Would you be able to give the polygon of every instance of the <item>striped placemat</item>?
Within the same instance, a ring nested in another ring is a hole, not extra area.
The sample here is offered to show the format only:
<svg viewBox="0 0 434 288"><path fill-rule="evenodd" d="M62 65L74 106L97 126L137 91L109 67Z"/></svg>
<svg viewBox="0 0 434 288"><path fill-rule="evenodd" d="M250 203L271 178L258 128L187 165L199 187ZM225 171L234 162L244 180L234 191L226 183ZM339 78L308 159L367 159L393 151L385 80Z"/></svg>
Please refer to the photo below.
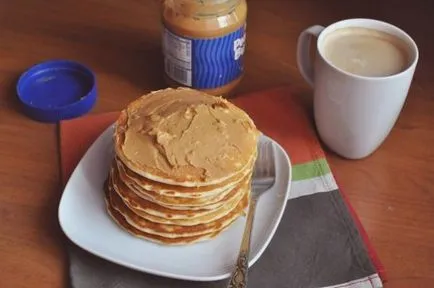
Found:
<svg viewBox="0 0 434 288"><path fill-rule="evenodd" d="M288 153L293 164L293 179L290 198L281 223L269 246L249 273L249 287L254 288L270 287L274 288L337 287L362 288L382 288L383 268L357 216L345 196L339 188L331 171L308 116L297 98L292 96L288 88L278 88L242 96L232 100L250 114L261 131L281 144ZM128 288L167 287L193 288L206 287L225 287L225 281L206 283L188 282L162 278L133 271L97 258L71 244L69 245L71 285L76 288L124 287ZM84 153L101 132L114 122L119 113L113 112L60 122L60 142L62 177L65 182Z"/></svg>

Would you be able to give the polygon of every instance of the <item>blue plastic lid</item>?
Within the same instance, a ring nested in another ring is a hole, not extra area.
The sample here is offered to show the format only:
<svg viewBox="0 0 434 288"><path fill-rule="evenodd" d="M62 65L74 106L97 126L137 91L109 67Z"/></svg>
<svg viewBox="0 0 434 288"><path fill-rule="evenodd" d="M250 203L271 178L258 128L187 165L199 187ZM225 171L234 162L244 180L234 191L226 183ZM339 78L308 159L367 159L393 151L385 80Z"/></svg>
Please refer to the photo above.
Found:
<svg viewBox="0 0 434 288"><path fill-rule="evenodd" d="M90 111L95 104L97 95L96 88L95 77L92 71L80 63L66 60L55 60L41 63L34 66L22 74L18 81L17 88L17 95L24 107L24 112L30 117L36 120L44 122L56 122L61 120L74 118L82 115Z"/></svg>

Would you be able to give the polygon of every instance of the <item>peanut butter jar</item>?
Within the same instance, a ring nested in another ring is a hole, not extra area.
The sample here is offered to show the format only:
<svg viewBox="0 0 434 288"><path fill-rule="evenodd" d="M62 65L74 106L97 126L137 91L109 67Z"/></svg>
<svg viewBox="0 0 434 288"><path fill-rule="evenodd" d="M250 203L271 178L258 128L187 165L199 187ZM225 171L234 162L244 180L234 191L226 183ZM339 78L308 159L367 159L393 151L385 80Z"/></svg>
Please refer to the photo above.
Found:
<svg viewBox="0 0 434 288"><path fill-rule="evenodd" d="M243 57L245 49L246 31L247 4L245 0L164 0L162 12L163 32L163 48L165 71L165 78L169 86L184 86L203 91L215 95L229 95L241 80L244 72Z"/></svg>

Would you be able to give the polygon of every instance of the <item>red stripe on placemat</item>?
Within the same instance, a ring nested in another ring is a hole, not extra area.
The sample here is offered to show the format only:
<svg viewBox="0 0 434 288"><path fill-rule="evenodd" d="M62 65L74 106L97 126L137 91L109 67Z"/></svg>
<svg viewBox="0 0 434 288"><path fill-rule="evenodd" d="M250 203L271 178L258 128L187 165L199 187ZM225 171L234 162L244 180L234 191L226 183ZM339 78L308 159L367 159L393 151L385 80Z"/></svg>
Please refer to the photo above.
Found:
<svg viewBox="0 0 434 288"><path fill-rule="evenodd" d="M299 164L325 157L324 153L317 139L314 129L308 116L304 110L297 97L292 95L289 87L281 87L263 91L255 92L230 100L235 104L247 112L254 121L256 126L265 134L278 142L286 151L290 156L292 164Z"/></svg>

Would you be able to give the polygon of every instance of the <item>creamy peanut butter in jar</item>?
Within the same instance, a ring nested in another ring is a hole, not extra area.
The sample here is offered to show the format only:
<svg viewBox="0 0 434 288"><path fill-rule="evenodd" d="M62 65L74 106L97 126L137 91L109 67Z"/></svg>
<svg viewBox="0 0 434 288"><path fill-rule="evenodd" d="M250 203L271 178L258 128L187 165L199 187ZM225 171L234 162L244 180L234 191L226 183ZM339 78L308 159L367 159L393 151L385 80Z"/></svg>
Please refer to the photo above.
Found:
<svg viewBox="0 0 434 288"><path fill-rule="evenodd" d="M163 49L165 69L165 78L170 86L186 86L215 95L228 95L237 85L240 81L244 72L243 57L245 48L247 5L245 0L165 0L163 6Z"/></svg>

